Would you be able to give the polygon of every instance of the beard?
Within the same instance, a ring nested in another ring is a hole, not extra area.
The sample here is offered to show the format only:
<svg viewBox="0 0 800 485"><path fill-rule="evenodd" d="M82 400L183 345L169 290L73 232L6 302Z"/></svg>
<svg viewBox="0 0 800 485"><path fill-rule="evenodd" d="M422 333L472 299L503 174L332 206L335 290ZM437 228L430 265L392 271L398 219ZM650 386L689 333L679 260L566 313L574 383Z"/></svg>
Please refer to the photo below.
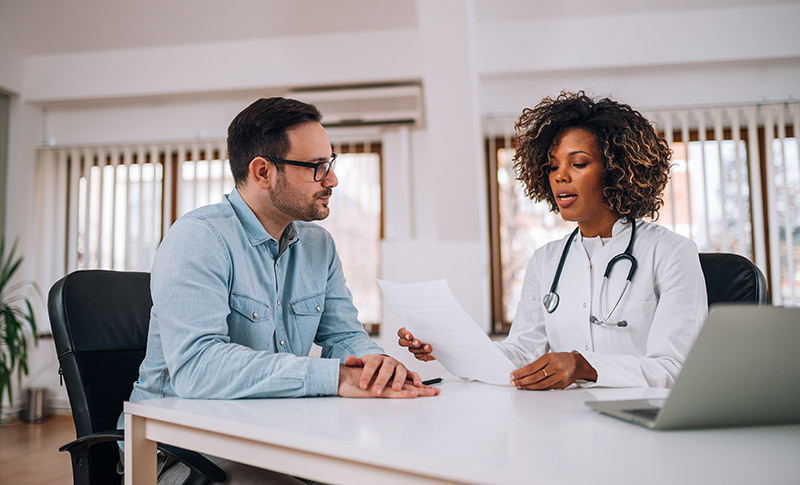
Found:
<svg viewBox="0 0 800 485"><path fill-rule="evenodd" d="M269 196L274 207L278 209L295 220L307 221L322 220L328 217L330 210L327 206L320 206L318 200L322 197L326 197L332 194L332 188L324 189L312 195L309 200L300 192L291 188L282 173L278 172L278 176L276 186Z"/></svg>

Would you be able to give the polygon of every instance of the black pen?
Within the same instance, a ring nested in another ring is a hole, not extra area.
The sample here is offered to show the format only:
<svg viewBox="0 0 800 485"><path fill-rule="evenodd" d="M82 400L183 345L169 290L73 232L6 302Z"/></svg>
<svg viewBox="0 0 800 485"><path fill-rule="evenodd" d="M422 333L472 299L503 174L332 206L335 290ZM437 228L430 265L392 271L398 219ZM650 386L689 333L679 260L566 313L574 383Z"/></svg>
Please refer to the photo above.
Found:
<svg viewBox="0 0 800 485"><path fill-rule="evenodd" d="M443 381L443 379L439 377L440 378L435 378L423 381L422 380L422 385L429 386L435 384L437 384Z"/></svg>

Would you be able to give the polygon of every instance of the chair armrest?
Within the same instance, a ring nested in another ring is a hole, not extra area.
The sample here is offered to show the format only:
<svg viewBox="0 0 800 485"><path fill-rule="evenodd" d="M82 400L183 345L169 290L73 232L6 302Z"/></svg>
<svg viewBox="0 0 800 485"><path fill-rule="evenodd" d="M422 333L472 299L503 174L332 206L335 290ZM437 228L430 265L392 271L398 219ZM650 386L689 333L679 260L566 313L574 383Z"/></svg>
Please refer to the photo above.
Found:
<svg viewBox="0 0 800 485"><path fill-rule="evenodd" d="M199 453L169 445L157 443L158 450L162 451L188 466L193 472L198 474L209 481L214 483L227 481L227 474L220 468ZM90 447L95 444L113 441L124 441L124 430L111 430L103 432L93 433L77 439L60 447L59 451L79 452Z"/></svg>
<svg viewBox="0 0 800 485"><path fill-rule="evenodd" d="M124 432L121 430L110 430L110 431L95 433L81 437L71 442L64 445L59 448L59 452L68 451L71 453L91 446L98 443L102 443L112 441L117 441L124 440Z"/></svg>

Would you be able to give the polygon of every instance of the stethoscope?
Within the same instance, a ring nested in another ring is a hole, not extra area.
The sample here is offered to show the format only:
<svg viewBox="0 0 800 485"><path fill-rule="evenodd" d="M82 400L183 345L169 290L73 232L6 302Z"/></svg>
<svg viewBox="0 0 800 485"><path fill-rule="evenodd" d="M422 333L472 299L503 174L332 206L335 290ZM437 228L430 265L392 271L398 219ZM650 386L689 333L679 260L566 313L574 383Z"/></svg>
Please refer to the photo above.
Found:
<svg viewBox="0 0 800 485"><path fill-rule="evenodd" d="M612 322L608 319L615 310L625 294L626 291L637 268L638 263L636 259L632 254L632 248L635 240L636 224L635 219L629 219L631 226L631 233L629 242L624 252L613 257L608 263L604 273L600 289L599 298L600 311L601 317L590 316L589 321L594 324L601 325L623 327L629 325L625 319L618 322ZM619 296L609 312L602 316L605 299L603 297L608 279L614 265L621 260L626 260L630 262L630 266L626 281ZM579 230L577 227L570 235L562 252L554 278L549 291L542 299L543 306L548 313L553 313L558 306L560 298L556 290L567 255L572 242Z"/></svg>

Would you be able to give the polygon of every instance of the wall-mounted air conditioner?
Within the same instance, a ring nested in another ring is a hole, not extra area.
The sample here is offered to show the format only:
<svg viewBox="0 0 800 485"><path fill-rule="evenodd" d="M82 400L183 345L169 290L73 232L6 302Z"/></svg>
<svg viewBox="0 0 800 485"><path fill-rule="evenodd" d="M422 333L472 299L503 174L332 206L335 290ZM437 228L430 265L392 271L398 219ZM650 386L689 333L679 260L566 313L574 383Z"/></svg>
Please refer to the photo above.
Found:
<svg viewBox="0 0 800 485"><path fill-rule="evenodd" d="M420 84L395 84L389 85L300 89L292 90L287 96L315 105L323 115L323 125L328 126L351 126L397 124L410 124L418 127L423 124L423 113L422 92Z"/></svg>

